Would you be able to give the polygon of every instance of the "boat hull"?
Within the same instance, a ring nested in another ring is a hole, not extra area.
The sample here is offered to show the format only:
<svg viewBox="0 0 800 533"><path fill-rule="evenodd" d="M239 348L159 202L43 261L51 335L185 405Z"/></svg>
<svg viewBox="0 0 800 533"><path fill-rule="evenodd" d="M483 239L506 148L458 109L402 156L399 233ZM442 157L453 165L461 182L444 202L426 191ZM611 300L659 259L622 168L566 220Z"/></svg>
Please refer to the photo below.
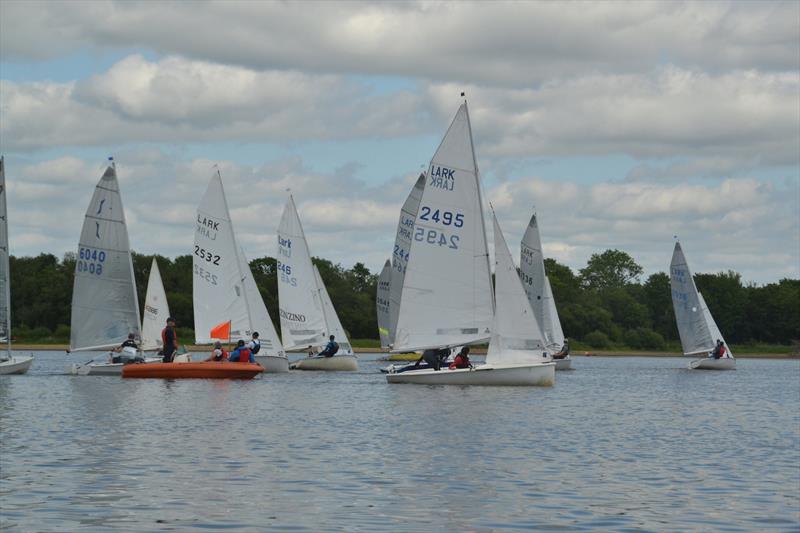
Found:
<svg viewBox="0 0 800 533"><path fill-rule="evenodd" d="M29 369L34 359L31 355L27 357L13 357L6 361L0 362L0 375L25 374Z"/></svg>
<svg viewBox="0 0 800 533"><path fill-rule="evenodd" d="M262 366L267 373L284 373L289 371L289 365L288 358L283 356L263 355L255 355L255 361Z"/></svg>
<svg viewBox="0 0 800 533"><path fill-rule="evenodd" d="M700 359L690 362L690 369L707 370L735 370L736 366L735 359L731 357L723 357L719 359L709 358Z"/></svg>
<svg viewBox="0 0 800 533"><path fill-rule="evenodd" d="M126 365L122 370L122 378L188 379L251 379L260 373L264 371L263 366L253 363L203 361L205 362L173 363L147 363Z"/></svg>
<svg viewBox="0 0 800 533"><path fill-rule="evenodd" d="M555 381L555 363L549 363L529 365L498 366L486 364L470 369L454 369L406 371L401 373L390 373L386 375L388 383L402 383L436 385L468 385L491 386L553 386Z"/></svg>
<svg viewBox="0 0 800 533"><path fill-rule="evenodd" d="M117 376L121 375L122 371L125 366L129 366L136 363L119 363L97 362L92 362L80 365L76 363L69 367L69 373L73 375L106 376ZM156 358L145 358L145 363L157 363L161 362L161 357Z"/></svg>
<svg viewBox="0 0 800 533"><path fill-rule="evenodd" d="M310 357L296 361L290 364L290 368L296 370L329 371L358 371L358 362L355 355L337 355L332 357Z"/></svg>
<svg viewBox="0 0 800 533"><path fill-rule="evenodd" d="M571 370L571 365L572 361L570 356L568 354L565 358L561 359L554 359L556 366L555 370L560 371Z"/></svg>

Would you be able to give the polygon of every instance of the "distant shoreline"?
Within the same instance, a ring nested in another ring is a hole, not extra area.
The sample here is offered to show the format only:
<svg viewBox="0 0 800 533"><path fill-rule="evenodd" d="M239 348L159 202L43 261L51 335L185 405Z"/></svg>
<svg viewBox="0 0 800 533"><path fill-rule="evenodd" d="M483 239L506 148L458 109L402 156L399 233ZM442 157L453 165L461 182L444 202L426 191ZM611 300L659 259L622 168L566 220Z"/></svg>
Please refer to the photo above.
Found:
<svg viewBox="0 0 800 533"><path fill-rule="evenodd" d="M590 357L594 356L605 357L647 357L651 358L666 357L685 357L675 352L604 350L598 350L589 352L580 350L571 352L573 357ZM68 345L61 344L13 343L11 349L23 351L27 350L38 351L59 351L66 352ZM800 359L800 355L789 353L791 348L787 347L787 353L735 353L736 359ZM416 360L417 356L409 354L396 354L392 356L380 348L360 347L354 347L354 353L384 353L395 361ZM190 345L186 345L188 352L207 352L211 351L211 345ZM486 348L473 348L472 353L476 355L485 355ZM304 351L289 352L289 356L296 355L305 355Z"/></svg>

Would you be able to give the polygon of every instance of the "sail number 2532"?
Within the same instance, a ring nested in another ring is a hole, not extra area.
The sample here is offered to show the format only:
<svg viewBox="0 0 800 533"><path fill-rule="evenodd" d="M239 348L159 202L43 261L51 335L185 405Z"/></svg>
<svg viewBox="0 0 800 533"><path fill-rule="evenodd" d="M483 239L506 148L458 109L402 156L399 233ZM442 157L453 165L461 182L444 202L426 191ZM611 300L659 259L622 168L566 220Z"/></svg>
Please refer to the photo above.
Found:
<svg viewBox="0 0 800 533"><path fill-rule="evenodd" d="M195 246L194 254L204 260L215 265L219 265L221 257L196 245Z"/></svg>

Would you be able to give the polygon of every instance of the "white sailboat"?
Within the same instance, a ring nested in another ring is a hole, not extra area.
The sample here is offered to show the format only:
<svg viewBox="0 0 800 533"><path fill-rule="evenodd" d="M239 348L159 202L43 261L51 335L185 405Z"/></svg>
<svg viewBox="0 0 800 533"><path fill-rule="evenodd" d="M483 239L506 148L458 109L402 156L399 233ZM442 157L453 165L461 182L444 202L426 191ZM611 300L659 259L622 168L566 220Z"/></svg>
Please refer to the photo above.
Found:
<svg viewBox="0 0 800 533"><path fill-rule="evenodd" d="M4 158L0 156L0 342L6 343L6 354L0 353L0 375L13 374L25 374L31 366L34 358L30 356L13 356L11 349L10 292L10 270L7 209L6 188L4 168Z"/></svg>
<svg viewBox="0 0 800 533"><path fill-rule="evenodd" d="M676 242L670 266L670 275L672 298L675 315L684 355L707 355L707 357L690 362L690 368L695 369L722 370L732 370L736 368L735 359L717 326L708 308L702 295L697 289L687 262L679 242ZM721 340L725 348L724 356L716 359L710 355L715 347L717 340Z"/></svg>
<svg viewBox="0 0 800 533"><path fill-rule="evenodd" d="M378 279L376 298L376 310L380 341L382 349L389 349L390 345L390 296L391 288L392 266L390 260L386 260Z"/></svg>
<svg viewBox="0 0 800 533"><path fill-rule="evenodd" d="M288 372L288 362L244 254L237 244L221 178L218 170L212 177L198 208L197 215L193 256L193 303L195 330L195 340L197 344L208 344L216 341L211 336L211 330L230 321L230 342L250 341L254 332L258 332L261 348L255 356L257 362L263 366L267 372Z"/></svg>
<svg viewBox="0 0 800 533"><path fill-rule="evenodd" d="M142 321L141 350L148 352L159 352L163 347L163 341L161 337L161 332L165 325L170 313L161 275L155 257L152 261L149 276Z"/></svg>
<svg viewBox="0 0 800 533"><path fill-rule="evenodd" d="M521 241L520 276L527 296L535 315L538 324L544 336L546 346L551 353L558 353L564 345L565 340L561 326L550 283L545 271L544 260L537 217L534 212ZM564 357L558 356L554 358L557 370L567 370L571 368L571 358L568 353Z"/></svg>
<svg viewBox="0 0 800 533"><path fill-rule="evenodd" d="M318 272L313 265L305 236L293 198L290 194L278 229L278 252L279 300L282 338L287 351L317 349L327 344L329 335L334 335L340 351L332 357L311 356L292 363L291 368L301 370L337 370L354 371L358 369L357 360Z"/></svg>
<svg viewBox="0 0 800 533"><path fill-rule="evenodd" d="M498 289L503 291L503 297L498 299L498 314L495 310L479 180L467 104L460 107L431 162L416 219L401 297L394 352L453 347L480 343L492 339L486 364L475 368L436 370L429 369L387 373L387 382L394 383L480 385L552 385L553 364L530 356L541 344L511 342L499 322L508 320L512 312L508 310L520 299L508 300L507 281L499 282L506 276L498 271ZM515 270L513 276L523 302L529 307ZM525 338L540 330L530 311L528 317L534 328ZM513 335L521 336L515 327ZM525 358L516 352L524 352Z"/></svg>
<svg viewBox="0 0 800 533"><path fill-rule="evenodd" d="M107 168L97 185L86 212L79 242L79 250L76 262L72 301L70 352L91 351L104 351L118 346L132 334L139 340L141 330L138 299L125 217L114 162ZM82 375L120 375L124 362L111 362L111 353L103 356L101 361L92 360L87 363L71 365L70 373ZM125 348L120 356L128 362L141 357L134 348Z"/></svg>

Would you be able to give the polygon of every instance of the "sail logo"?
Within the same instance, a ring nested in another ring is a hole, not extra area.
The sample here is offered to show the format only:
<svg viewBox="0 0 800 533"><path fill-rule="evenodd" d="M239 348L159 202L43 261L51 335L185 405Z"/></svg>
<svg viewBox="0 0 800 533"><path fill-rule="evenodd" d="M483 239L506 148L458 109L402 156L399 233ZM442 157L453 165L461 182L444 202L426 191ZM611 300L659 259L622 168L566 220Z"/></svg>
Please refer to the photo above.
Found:
<svg viewBox="0 0 800 533"><path fill-rule="evenodd" d="M106 200L104 199L102 199L99 204L99 206L96 215L97 215L101 214L103 207L104 204Z"/></svg>
<svg viewBox="0 0 800 533"><path fill-rule="evenodd" d="M292 313L282 310L284 309L279 309L280 317L291 321L300 322L305 322L306 320L305 315L297 313Z"/></svg>
<svg viewBox="0 0 800 533"><path fill-rule="evenodd" d="M279 235L278 237L279 245L284 247L291 248L291 243L292 245L291 239L285 239L283 238Z"/></svg>
<svg viewBox="0 0 800 533"><path fill-rule="evenodd" d="M196 233L201 235L210 240L216 240L217 234L220 228L219 229L220 222L197 214L197 226Z"/></svg>
<svg viewBox="0 0 800 533"><path fill-rule="evenodd" d="M429 176L430 180L428 186L450 191L454 191L454 185L455 181L454 174L455 170L440 166L431 165Z"/></svg>

